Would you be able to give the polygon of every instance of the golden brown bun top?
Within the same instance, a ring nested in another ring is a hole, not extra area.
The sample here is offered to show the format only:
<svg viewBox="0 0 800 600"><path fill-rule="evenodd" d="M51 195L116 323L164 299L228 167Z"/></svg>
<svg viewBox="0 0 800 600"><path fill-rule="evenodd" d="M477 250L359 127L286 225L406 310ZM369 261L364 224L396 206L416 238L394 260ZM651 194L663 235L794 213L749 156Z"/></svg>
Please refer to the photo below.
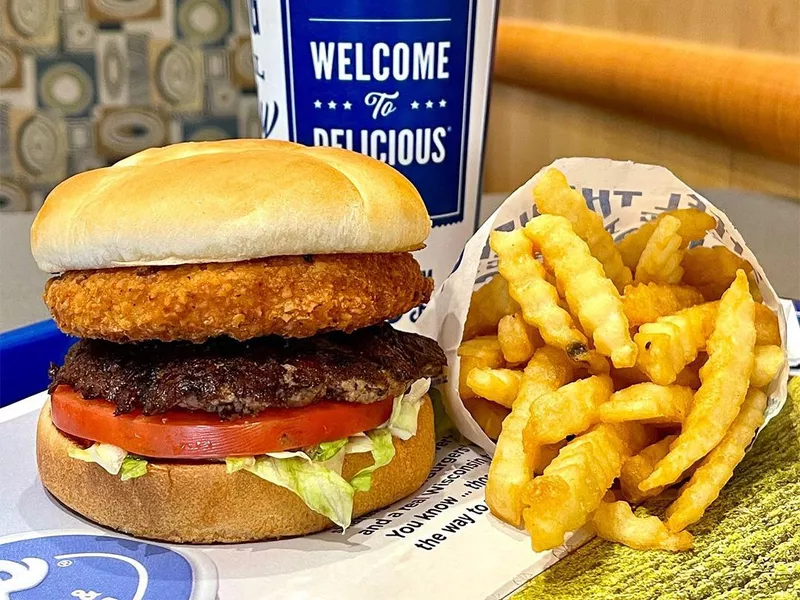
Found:
<svg viewBox="0 0 800 600"><path fill-rule="evenodd" d="M430 230L430 219L419 193L405 177L384 163L348 150L265 140L229 140L212 142L190 142L145 150L108 167L80 173L61 183L49 194L31 229L31 250L40 269L50 272L132 266L238 261L281 255L348 253L376 253L406 251L421 247Z"/></svg>

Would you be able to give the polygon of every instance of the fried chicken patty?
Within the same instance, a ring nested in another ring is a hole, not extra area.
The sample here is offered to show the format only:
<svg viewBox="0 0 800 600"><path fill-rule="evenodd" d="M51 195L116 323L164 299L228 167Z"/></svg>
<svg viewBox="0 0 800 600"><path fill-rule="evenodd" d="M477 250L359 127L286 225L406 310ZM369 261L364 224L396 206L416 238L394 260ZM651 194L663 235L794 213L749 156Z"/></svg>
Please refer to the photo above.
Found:
<svg viewBox="0 0 800 600"><path fill-rule="evenodd" d="M70 349L62 367L51 366L51 391L59 385L70 385L86 399L101 398L116 404L118 414L140 409L146 414L156 414L175 408L212 412L224 417L256 414L269 407L299 407L327 400L368 404L403 393L408 386L419 378L438 376L446 362L444 353L434 340L415 334L396 331L386 323L349 334L336 332L300 339L287 339L274 336L239 342L226 338L217 338L200 345L185 342L121 344L97 340L81 340Z"/></svg>
<svg viewBox="0 0 800 600"><path fill-rule="evenodd" d="M209 338L223 335L242 340L263 336L306 337L328 331L351 331L397 317L414 307L429 300L434 283L421 274L419 265L409 252L381 254L362 254L283 256L243 262L151 267L134 267L68 272L47 281L44 300L59 328L70 335L121 342L153 340L167 341L184 340L200 343Z"/></svg>

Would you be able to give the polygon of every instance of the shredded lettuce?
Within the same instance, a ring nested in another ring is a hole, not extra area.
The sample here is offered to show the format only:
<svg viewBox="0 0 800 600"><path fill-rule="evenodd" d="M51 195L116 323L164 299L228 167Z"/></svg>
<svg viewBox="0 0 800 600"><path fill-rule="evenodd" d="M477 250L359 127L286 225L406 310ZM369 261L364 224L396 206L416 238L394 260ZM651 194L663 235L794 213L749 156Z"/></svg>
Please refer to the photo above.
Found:
<svg viewBox="0 0 800 600"><path fill-rule="evenodd" d="M274 452L265 454L265 455L270 457L279 459L290 458L302 458L310 461L311 459L305 452L301 451L282 451L278 452Z"/></svg>
<svg viewBox="0 0 800 600"><path fill-rule="evenodd" d="M348 438L328 442L323 442L314 447L309 451L309 455L312 460L320 462L324 462L329 460L339 453L346 445L348 442Z"/></svg>
<svg viewBox="0 0 800 600"><path fill-rule="evenodd" d="M313 510L327 517L344 530L349 526L352 516L353 497L356 491L370 491L373 471L390 463L395 454L391 431L384 427L339 440L324 443L304 451L269 453L259 457L226 457L226 469L229 474L243 469L277 485L284 487L294 492ZM346 454L370 452L374 463L362 469L348 482L341 477L342 465Z"/></svg>
<svg viewBox="0 0 800 600"><path fill-rule="evenodd" d="M269 453L255 457L226 457L226 469L228 473L245 470L265 480L290 490L299 496L309 508L325 516L345 530L351 523L354 495L356 491L365 492L370 490L373 472L393 461L396 453L392 437L407 440L416 435L418 416L423 396L429 391L430 379L420 379L412 384L408 392L395 398L389 420L376 429L338 440L320 443L316 446L299 451ZM348 482L342 476L342 467L346 454L371 452L373 464L362 469Z"/></svg>
<svg viewBox="0 0 800 600"><path fill-rule="evenodd" d="M345 454L344 449L348 442L347 438L328 442L324 442L307 450L307 453L312 461L321 463L326 467L341 475Z"/></svg>
<svg viewBox="0 0 800 600"><path fill-rule="evenodd" d="M339 452L329 459L320 463L327 468L335 472L339 475L341 475L345 458L345 452L342 448Z"/></svg>
<svg viewBox="0 0 800 600"><path fill-rule="evenodd" d="M313 510L327 517L344 530L350 525L354 495L356 491L368 491L371 486L373 471L388 464L394 457L395 451L390 430L383 428L331 442L325 442L304 452L283 452L269 453L260 457L232 457L226 459L226 469L230 473L243 469L261 478L294 492ZM347 453L371 452L374 464L362 469L348 482L341 476L342 464Z"/></svg>
<svg viewBox="0 0 800 600"><path fill-rule="evenodd" d="M86 462L95 462L112 475L116 475L120 472L123 462L127 455L126 451L111 444L95 443L88 448L84 449L77 447L70 447L68 451L68 455L73 458Z"/></svg>
<svg viewBox="0 0 800 600"><path fill-rule="evenodd" d="M431 388L428 392L433 406L435 430L435 438L437 441L448 435L458 435L458 431L446 411L441 392L438 388Z"/></svg>
<svg viewBox="0 0 800 600"><path fill-rule="evenodd" d="M338 440L321 443L305 451L277 452L261 456L229 457L225 459L227 474L245 470L295 493L313 510L327 517L345 530L349 525L352 517L353 498L356 491L368 491L371 487L373 474L377 469L387 465L394 459L395 451L392 436L406 441L416 434L418 415L422 399L430 387L430 379L420 379L412 384L408 392L395 398L390 419L379 428ZM110 474L119 475L123 481L143 476L147 473L149 463L144 459L129 455L124 449L109 444L95 443L88 448L71 447L68 452L70 457L87 462L97 463ZM340 475L346 454L370 452L374 463L362 469L348 482Z"/></svg>
<svg viewBox="0 0 800 600"><path fill-rule="evenodd" d="M282 458L267 455L256 459L253 467L245 467L246 470L265 480L290 490L297 494L309 508L327 517L344 530L349 526L352 518L354 488L336 472L326 467L323 463L312 461L306 454L304 459L298 456Z"/></svg>
<svg viewBox="0 0 800 600"><path fill-rule="evenodd" d="M414 382L408 392L394 399L393 408L389 421L386 424L393 436L405 441L416 435L418 418L418 414L421 407L423 397L427 392L430 387L430 379L421 379Z"/></svg>
<svg viewBox="0 0 800 600"><path fill-rule="evenodd" d="M395 449L392 440L392 435L390 431L384 428L371 431L367 434L372 444L371 452L374 463L375 464L365 467L355 474L350 483L356 491L366 492L370 490L372 481L372 475L375 470L388 464L395 457Z"/></svg>
<svg viewBox="0 0 800 600"><path fill-rule="evenodd" d="M125 450L114 445L102 443L95 443L88 448L70 447L67 454L72 458L86 462L92 462L99 465L110 474L115 475L120 474L123 481L144 475L147 471L147 461L143 459L129 455Z"/></svg>
<svg viewBox="0 0 800 600"><path fill-rule="evenodd" d="M243 470L296 493L310 509L327 517L344 530L349 527L353 514L353 498L356 492L367 492L372 486L372 473L389 464L395 457L395 449L392 437L408 440L417 434L417 421L423 397L430 387L430 379L421 379L414 382L408 391L394 399L391 416L388 421L376 429L292 452L272 452L259 456L233 456L225 459L225 469L229 474ZM373 464L363 468L348 481L342 477L342 467L346 454L371 453ZM115 474L122 469L122 479L143 476L147 471L147 461L125 456L124 450L114 448L122 453ZM96 462L97 451L90 448L75 457ZM112 468L117 464L106 461Z"/></svg>
<svg viewBox="0 0 800 600"><path fill-rule="evenodd" d="M255 462L255 457L251 456L247 456L245 457L228 457L225 459L226 467L226 472L230 474L246 468L254 466Z"/></svg>
<svg viewBox="0 0 800 600"><path fill-rule="evenodd" d="M272 458L279 459L299 458L310 462L312 461L316 462L340 475L344 461L344 455L340 452L331 457L326 460L318 460L314 459L309 455L313 452L313 448L306 451L288 451L268 453L264 455Z"/></svg>
<svg viewBox="0 0 800 600"><path fill-rule="evenodd" d="M147 466L148 464L146 460L128 455L123 460L120 471L122 481L136 478L145 475L147 472Z"/></svg>
<svg viewBox="0 0 800 600"><path fill-rule="evenodd" d="M362 432L349 437L346 444L345 449L346 454L371 452L373 447L373 442L367 434Z"/></svg>

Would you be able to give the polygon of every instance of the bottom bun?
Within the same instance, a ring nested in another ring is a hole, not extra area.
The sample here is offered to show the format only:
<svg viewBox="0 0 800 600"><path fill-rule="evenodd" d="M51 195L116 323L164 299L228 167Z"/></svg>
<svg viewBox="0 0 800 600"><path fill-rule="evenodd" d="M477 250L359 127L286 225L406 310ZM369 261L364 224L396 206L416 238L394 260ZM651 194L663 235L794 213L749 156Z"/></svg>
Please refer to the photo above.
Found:
<svg viewBox="0 0 800 600"><path fill-rule="evenodd" d="M228 474L223 463L156 462L149 464L147 475L126 481L108 473L99 465L70 458L67 451L75 444L53 425L49 400L42 409L37 425L37 459L41 480L45 488L68 507L97 523L133 536L183 543L243 542L307 534L323 530L333 525L329 519L311 510L292 492L245 471ZM374 471L370 492L356 492L354 499L354 518L386 506L413 493L425 480L433 463L435 448L433 414L430 400L426 395L419 414L417 435L406 441L393 438L396 454L390 464ZM346 455L342 475L349 480L358 470L373 463L369 452Z"/></svg>

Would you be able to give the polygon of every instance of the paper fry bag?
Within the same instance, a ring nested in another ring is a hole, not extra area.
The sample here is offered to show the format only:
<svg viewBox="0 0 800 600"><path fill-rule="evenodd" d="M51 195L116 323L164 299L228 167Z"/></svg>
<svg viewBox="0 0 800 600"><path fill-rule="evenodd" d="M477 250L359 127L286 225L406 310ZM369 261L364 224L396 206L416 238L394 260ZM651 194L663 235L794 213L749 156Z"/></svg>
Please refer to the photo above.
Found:
<svg viewBox="0 0 800 600"><path fill-rule="evenodd" d="M617 241L630 231L664 211L680 208L695 208L706 211L716 218L718 226L703 239L703 246L723 245L751 263L765 304L778 314L782 345L786 350L786 324L774 290L757 260L726 215L663 167L604 159L584 158L567 158L558 160L540 171L508 197L465 245L461 259L453 273L440 285L418 324L418 332L438 340L448 358L448 380L442 386L447 410L456 426L465 437L492 454L496 445L485 434L464 406L458 392L460 361L456 353L460 343L472 293L497 273L497 258L490 248L488 242L490 231L497 229L508 231L522 226L537 214L533 202L532 190L544 172L553 166L564 173L570 185L582 192L590 208L603 216L606 228ZM779 374L769 387L765 425L783 406L787 391L788 367L785 363Z"/></svg>

